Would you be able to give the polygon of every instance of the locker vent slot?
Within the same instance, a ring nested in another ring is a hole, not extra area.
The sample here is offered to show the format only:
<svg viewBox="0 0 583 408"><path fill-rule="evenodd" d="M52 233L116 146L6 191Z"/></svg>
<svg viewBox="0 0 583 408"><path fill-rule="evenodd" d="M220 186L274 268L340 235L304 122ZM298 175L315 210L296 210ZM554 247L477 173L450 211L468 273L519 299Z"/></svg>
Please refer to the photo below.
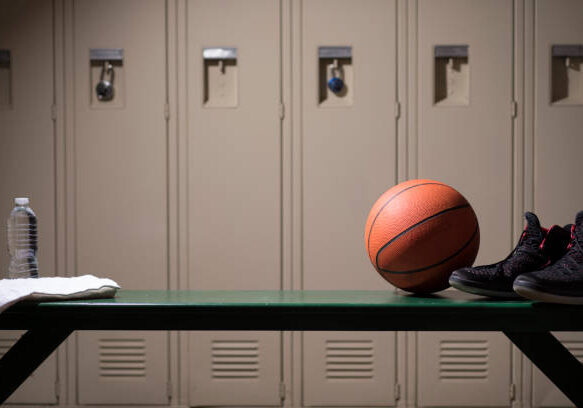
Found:
<svg viewBox="0 0 583 408"><path fill-rule="evenodd" d="M242 379L254 379L259 378L259 344L257 340L213 340L212 345L212 377L216 379L231 379L235 380Z"/></svg>
<svg viewBox="0 0 583 408"><path fill-rule="evenodd" d="M12 346L17 340L17 338L0 338L0 357L1 359L4 355Z"/></svg>
<svg viewBox="0 0 583 408"><path fill-rule="evenodd" d="M129 379L146 377L146 347L144 339L126 339L119 338L115 339L99 339L99 367L100 377L106 379L124 378Z"/></svg>
<svg viewBox="0 0 583 408"><path fill-rule="evenodd" d="M573 340L571 341L564 341L562 342L563 344L579 361L583 363L583 340Z"/></svg>
<svg viewBox="0 0 583 408"><path fill-rule="evenodd" d="M488 378L489 345L487 340L459 340L455 341L445 340L440 341L439 368L439 376L440 380L484 380Z"/></svg>
<svg viewBox="0 0 583 408"><path fill-rule="evenodd" d="M371 379L374 377L374 345L372 340L326 340L326 379L344 379L348 380Z"/></svg>

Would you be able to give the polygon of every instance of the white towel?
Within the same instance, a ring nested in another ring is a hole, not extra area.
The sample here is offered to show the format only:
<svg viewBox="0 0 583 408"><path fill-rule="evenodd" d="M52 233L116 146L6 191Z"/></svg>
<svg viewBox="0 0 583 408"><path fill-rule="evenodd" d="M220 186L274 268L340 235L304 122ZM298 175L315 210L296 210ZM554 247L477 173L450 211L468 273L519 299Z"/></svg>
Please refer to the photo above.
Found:
<svg viewBox="0 0 583 408"><path fill-rule="evenodd" d="M16 279L4 279L0 280L0 313L13 304L22 300L43 301L100 298L110 298L115 296L115 294L120 287L116 282L110 279L98 278L92 275L86 275L77 277L51 277Z"/></svg>

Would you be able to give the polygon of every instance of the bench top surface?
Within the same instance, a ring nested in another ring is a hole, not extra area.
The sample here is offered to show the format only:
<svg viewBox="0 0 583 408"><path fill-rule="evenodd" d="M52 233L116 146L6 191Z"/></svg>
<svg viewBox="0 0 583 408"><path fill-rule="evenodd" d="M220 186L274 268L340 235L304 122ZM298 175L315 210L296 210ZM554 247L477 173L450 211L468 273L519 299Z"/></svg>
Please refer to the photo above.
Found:
<svg viewBox="0 0 583 408"><path fill-rule="evenodd" d="M22 329L56 327L66 327L78 330L345 330L450 330L526 331L535 332L554 330L583 331L583 306L557 305L521 300L495 300L467 294L451 289L432 296L417 296L385 291L176 291L154 290L120 290L115 298L16 304L0 315L0 329Z"/></svg>
<svg viewBox="0 0 583 408"><path fill-rule="evenodd" d="M91 308L116 307L170 307L250 307L255 308L274 307L346 307L419 308L516 308L532 308L535 302L524 300L495 300L451 290L445 291L434 295L420 296L389 291L252 291L200 290L194 291L138 290L119 290L115 298L48 302L40 303L38 307L59 308L68 307Z"/></svg>

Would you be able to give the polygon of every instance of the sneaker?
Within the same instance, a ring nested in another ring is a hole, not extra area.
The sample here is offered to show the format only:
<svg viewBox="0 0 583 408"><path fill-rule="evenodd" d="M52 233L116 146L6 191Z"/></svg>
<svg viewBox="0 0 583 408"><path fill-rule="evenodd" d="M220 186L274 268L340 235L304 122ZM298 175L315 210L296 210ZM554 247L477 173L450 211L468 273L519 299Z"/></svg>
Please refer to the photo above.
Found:
<svg viewBox="0 0 583 408"><path fill-rule="evenodd" d="M583 304L583 210L577 214L575 223L571 229L571 238L566 254L554 263L539 270L524 274L520 276L514 281L513 288L516 293L526 298L545 302L571 304Z"/></svg>
<svg viewBox="0 0 583 408"><path fill-rule="evenodd" d="M530 212L525 212L526 225L519 241L511 253L503 260L493 264L459 269L453 272L449 280L450 285L459 290L480 295L501 298L518 298L519 296L513 289L513 284L518 275L540 269L562 256L565 252L570 239L569 231L559 226L554 226L548 230L542 227L536 215Z"/></svg>

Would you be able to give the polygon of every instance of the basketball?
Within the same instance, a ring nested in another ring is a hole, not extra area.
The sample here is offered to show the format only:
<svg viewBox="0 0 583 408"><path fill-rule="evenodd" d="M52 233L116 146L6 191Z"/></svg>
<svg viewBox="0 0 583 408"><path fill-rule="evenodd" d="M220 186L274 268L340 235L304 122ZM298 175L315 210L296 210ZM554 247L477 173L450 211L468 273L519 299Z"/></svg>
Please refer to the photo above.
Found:
<svg viewBox="0 0 583 408"><path fill-rule="evenodd" d="M451 272L462 267L471 266L477 255L480 237L478 221L473 209L465 198L453 188L441 182L430 180L411 180L399 184L389 189L375 202L368 216L365 231L365 247L371 262L381 276L396 287L413 293L427 294L443 290L449 286L448 280Z"/></svg>

